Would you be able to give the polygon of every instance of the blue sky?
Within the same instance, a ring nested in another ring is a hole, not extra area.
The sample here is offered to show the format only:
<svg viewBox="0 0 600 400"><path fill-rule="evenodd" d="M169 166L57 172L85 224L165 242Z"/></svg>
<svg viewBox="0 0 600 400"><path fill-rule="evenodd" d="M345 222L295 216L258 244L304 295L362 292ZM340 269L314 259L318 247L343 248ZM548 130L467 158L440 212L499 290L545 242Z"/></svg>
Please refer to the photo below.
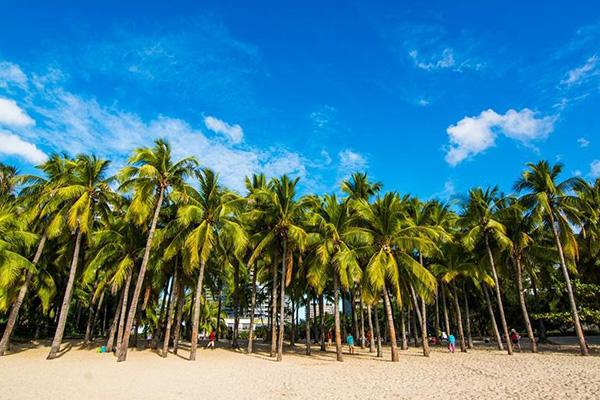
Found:
<svg viewBox="0 0 600 400"><path fill-rule="evenodd" d="M329 192L338 190L340 180L354 170L366 170L388 190L447 199L473 186L496 184L508 191L526 162L543 159L565 162L565 172L591 178L600 176L600 6L589 2L522 2L494 1L364 2L175 2L102 2L91 7L79 4L2 0L0 19L0 161L15 164L26 173L53 151L92 152L114 160L113 171L125 162L128 152L159 137L169 138L178 156L193 154L205 165L218 169L225 184L241 190L245 174L262 171L271 176L287 173L301 177L303 191Z"/></svg>

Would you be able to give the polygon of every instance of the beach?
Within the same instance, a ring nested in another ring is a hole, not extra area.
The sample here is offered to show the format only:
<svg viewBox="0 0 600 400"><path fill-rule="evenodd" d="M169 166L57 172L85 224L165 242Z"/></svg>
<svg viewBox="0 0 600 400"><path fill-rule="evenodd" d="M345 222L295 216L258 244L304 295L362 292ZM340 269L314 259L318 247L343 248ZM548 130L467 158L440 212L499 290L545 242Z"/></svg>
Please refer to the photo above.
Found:
<svg viewBox="0 0 600 400"><path fill-rule="evenodd" d="M303 344L287 350L281 363L269 358L267 346L260 346L257 353L250 355L230 349L224 342L215 351L201 349L195 362L186 361L187 351L181 350L179 355L171 354L165 359L150 349L130 351L126 362L118 363L112 354L97 353L95 348L83 349L73 341L69 350L56 360L45 361L49 348L45 345L17 347L15 352L0 359L0 385L3 389L3 398L10 399L157 399L163 400L188 398L235 399L317 398L328 399L477 399L481 398L526 399L600 399L600 359L597 346L593 346L591 357L577 356L577 348L571 345L543 347L541 354L516 353L512 356L488 347L450 355L444 347L433 347L430 358L425 358L417 347L400 352L400 363L389 362L389 353L378 359L366 349L357 348L357 355L344 354L344 363L336 362L334 348L323 354L315 345L311 356L305 356Z"/></svg>

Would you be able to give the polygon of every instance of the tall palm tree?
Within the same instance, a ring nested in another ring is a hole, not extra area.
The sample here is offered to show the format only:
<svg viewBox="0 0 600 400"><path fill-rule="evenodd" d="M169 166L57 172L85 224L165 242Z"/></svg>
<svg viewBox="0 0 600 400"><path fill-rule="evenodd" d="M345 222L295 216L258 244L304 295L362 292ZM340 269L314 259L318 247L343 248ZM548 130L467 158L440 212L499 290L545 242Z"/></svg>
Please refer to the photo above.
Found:
<svg viewBox="0 0 600 400"><path fill-rule="evenodd" d="M74 249L70 267L69 276L61 308L57 327L47 359L51 360L57 357L61 345L68 316L76 275L83 235L88 235L96 219L101 218L106 219L110 213L110 203L115 201L116 195L112 190L110 185L112 178L106 176L110 161L100 159L95 156L80 155L73 161L74 166L68 179L59 187L51 191L49 203L56 203L61 205L61 211L56 214L49 226L49 235L54 237L56 229L65 226L75 235Z"/></svg>
<svg viewBox="0 0 600 400"><path fill-rule="evenodd" d="M20 178L20 182L29 183L21 192L20 205L27 210L21 221L30 225L34 230L41 233L36 251L31 262L33 268L26 270L24 282L20 287L17 297L12 305L5 330L0 341L0 357L4 354L8 348L10 339L16 323L22 305L29 289L30 284L36 273L35 269L40 259L48 237L48 224L53 217L60 205L49 201L52 197L47 195L52 190L60 186L69 175L69 171L74 165L68 157L53 154L47 161L38 167L45 173L45 177L29 176ZM4 193L12 193L16 184L15 170L9 168L3 172L2 183ZM19 263L3 263L3 271L24 265ZM15 277L20 275L17 271L12 269L10 275ZM16 212L12 215L16 217Z"/></svg>
<svg viewBox="0 0 600 400"><path fill-rule="evenodd" d="M225 190L219 185L217 173L205 167L197 176L199 183L199 191L190 195L189 204L181 207L178 212L177 224L181 232L174 238L174 243L181 242L185 260L188 270L199 269L194 301L194 308L192 322L192 328L190 360L195 360L196 356L203 282L206 263L211 255L220 237L229 240L236 254L240 253L248 243L246 233L236 217L237 213L245 200L231 192ZM167 248L167 256L173 255L174 251Z"/></svg>
<svg viewBox="0 0 600 400"><path fill-rule="evenodd" d="M318 234L318 238L314 244L314 252L307 275L309 284L321 294L323 290L328 276L333 278L334 304L335 333L337 360L343 362L339 310L339 288L340 284L345 291L361 280L362 272L358 264L357 257L353 247L368 239L363 231L355 225L356 217L353 217L349 211L348 202L339 202L335 195L326 195L312 210L310 223Z"/></svg>
<svg viewBox="0 0 600 400"><path fill-rule="evenodd" d="M503 304L500 284L493 254L490 242L491 239L495 240L496 244L502 248L507 248L511 246L510 240L506 235L506 229L495 214L498 209L498 204L500 200L497 188L488 188L484 190L480 188L476 188L469 191L469 200L465 208L463 218L463 222L468 230L464 238L464 242L467 248L473 249L478 240L483 240L493 276L500 317L508 354L513 355L512 345L509 335Z"/></svg>
<svg viewBox="0 0 600 400"><path fill-rule="evenodd" d="M559 255L559 261L564 278L573 321L580 348L581 355L589 355L584 334L579 318L575 297L573 291L565 254L564 242L574 252L577 245L570 224L580 224L579 211L583 205L578 197L571 192L576 188L583 185L580 178L572 178L559 182L558 180L563 168L562 164L551 165L546 161L541 161L536 164L530 163L514 186L518 192L525 192L520 199L524 206L529 209L532 218L542 221L551 229ZM570 257L570 262L575 263L574 257Z"/></svg>
<svg viewBox="0 0 600 400"><path fill-rule="evenodd" d="M369 282L375 291L383 294L392 351L392 361L399 361L395 329L391 304L388 291L389 286L397 299L401 299L401 280L406 277L418 283L431 291L435 290L436 280L432 274L413 258L412 253L417 248L430 250L435 247L431 240L423 237L420 230L407 222L406 203L395 193L386 193L383 198L379 198L371 205L364 199L353 201L352 205L362 220L362 229L369 237L368 244L364 250L370 257L365 271L369 278ZM404 286L409 282L403 282Z"/></svg>
<svg viewBox="0 0 600 400"><path fill-rule="evenodd" d="M0 201L12 200L15 196L15 191L18 185L21 183L22 179L16 167L4 164L0 162Z"/></svg>
<svg viewBox="0 0 600 400"><path fill-rule="evenodd" d="M252 265L254 261L263 251L268 246L274 242L281 243L281 266L280 289L280 318L281 324L277 340L277 360L282 361L284 333L285 299L286 271L292 266L292 250L294 246L299 249L303 249L306 244L307 235L301 224L304 212L310 202L307 198L296 199L296 188L299 178L291 179L286 175L272 179L269 183L269 189L261 191L257 195L264 207L255 210L253 218L262 220L271 221L269 229L255 249L248 263Z"/></svg>
<svg viewBox="0 0 600 400"><path fill-rule="evenodd" d="M140 225L145 225L152 214L144 252L132 298L122 342L117 361L126 361L130 335L136 315L138 302L145 276L160 213L163 202L170 190L183 192L187 190L185 180L191 173L198 163L194 157L190 157L177 161L173 161L170 146L165 140L156 140L153 148L145 147L136 149L129 160L129 165L125 167L119 172L118 177L121 183L121 190L128 192L133 191L133 197L128 210L128 219Z"/></svg>

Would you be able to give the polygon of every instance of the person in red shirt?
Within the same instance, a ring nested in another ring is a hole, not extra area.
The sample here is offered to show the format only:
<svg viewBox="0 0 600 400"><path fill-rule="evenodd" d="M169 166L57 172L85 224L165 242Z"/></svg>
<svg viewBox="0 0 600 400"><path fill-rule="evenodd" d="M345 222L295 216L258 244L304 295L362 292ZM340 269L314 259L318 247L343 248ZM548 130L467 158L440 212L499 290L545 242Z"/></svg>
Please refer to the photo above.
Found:
<svg viewBox="0 0 600 400"><path fill-rule="evenodd" d="M209 337L209 341L206 348L209 348L214 349L215 347L215 339L216 335L214 329L212 329L210 334Z"/></svg>

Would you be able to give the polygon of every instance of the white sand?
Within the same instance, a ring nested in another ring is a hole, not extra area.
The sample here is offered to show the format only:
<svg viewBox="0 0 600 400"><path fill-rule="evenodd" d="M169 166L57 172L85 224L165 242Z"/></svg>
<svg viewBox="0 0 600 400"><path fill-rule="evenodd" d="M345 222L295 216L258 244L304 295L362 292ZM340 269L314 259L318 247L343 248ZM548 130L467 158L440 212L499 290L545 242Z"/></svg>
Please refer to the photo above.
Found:
<svg viewBox="0 0 600 400"><path fill-rule="evenodd" d="M387 352L382 360L358 348L358 356L345 355L344 363L337 363L333 352L321 353L315 345L311 358L303 355L304 345L297 346L296 353L286 353L281 364L269 359L263 346L258 354L247 355L224 348L213 350L199 349L197 362L186 361L187 352L182 350L180 356L169 355L166 360L150 350L130 352L126 363L117 363L112 354L99 354L92 350L82 350L75 346L57 360L46 361L47 347L28 348L0 358L0 399L161 399L273 399L277 398L370 399L413 399L418 398L459 399L498 398L507 399L600 399L600 359L597 348L593 349L596 356L585 357L577 356L575 347L553 348L560 351L545 350L540 354L517 353L513 357L492 349L473 350L466 354L449 354L442 348L435 348L429 358L423 357L418 348L400 352L400 363L390 363Z"/></svg>

